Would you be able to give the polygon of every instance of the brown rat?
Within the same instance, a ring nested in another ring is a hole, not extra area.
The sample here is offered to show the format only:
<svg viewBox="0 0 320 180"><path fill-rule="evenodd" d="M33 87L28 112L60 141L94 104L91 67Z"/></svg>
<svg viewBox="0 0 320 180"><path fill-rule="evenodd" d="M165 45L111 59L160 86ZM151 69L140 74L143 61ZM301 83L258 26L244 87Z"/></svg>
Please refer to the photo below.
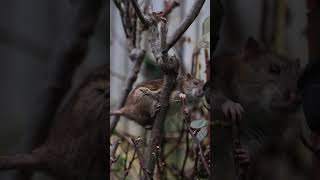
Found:
<svg viewBox="0 0 320 180"><path fill-rule="evenodd" d="M300 68L299 61L293 61L264 49L254 39L249 39L244 50L239 54L232 56L223 56L217 57L212 61L213 75L213 81L212 85L213 91L213 106L214 110L222 109L226 116L232 118L233 120L241 118L244 105L245 110L269 113L274 113L277 115L296 111L300 104L300 99L297 92L297 80L299 76Z"/></svg>
<svg viewBox="0 0 320 180"><path fill-rule="evenodd" d="M295 122L289 122L292 115L296 113L300 106L300 99L297 90L297 82L300 71L300 66L298 61L290 60L287 58L274 53L265 49L256 41L250 38L247 42L245 47L241 53L230 56L219 56L214 58L211 62L211 71L213 74L213 79L210 84L211 88L210 104L213 109L213 117L218 112L222 112L227 118L234 121L243 119L240 123L241 139L242 147L236 150L236 158L238 158L241 164L247 164L250 159L254 158L264 145L274 141L279 142L284 142L283 137L288 128Z"/></svg>
<svg viewBox="0 0 320 180"><path fill-rule="evenodd" d="M155 116L160 107L158 99L160 96L161 88L163 84L163 79L145 81L139 84L129 93L125 106L119 110L115 110L110 113L112 115L121 115L125 117L138 123L148 129L152 127ZM189 74L185 75L187 76L177 77L176 85L170 96L170 105L180 101L185 98L189 107L199 102L201 97L204 95L203 88L204 81L196 78Z"/></svg>

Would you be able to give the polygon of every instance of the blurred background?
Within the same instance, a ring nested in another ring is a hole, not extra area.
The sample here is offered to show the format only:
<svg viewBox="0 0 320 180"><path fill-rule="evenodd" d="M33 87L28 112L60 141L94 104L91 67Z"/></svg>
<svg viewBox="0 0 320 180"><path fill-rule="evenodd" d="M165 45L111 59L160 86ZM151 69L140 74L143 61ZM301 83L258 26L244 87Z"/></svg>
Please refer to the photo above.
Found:
<svg viewBox="0 0 320 180"><path fill-rule="evenodd" d="M0 6L0 108L0 155L15 154L13 153L30 151L33 132L39 123L43 107L46 101L47 94L45 90L48 85L48 73L51 67L48 57L62 30L65 25L66 19L69 15L72 8L69 1L65 0L31 0L27 1L21 0L13 0L9 1L1 1ZM106 11L100 15L100 19L93 36L90 40L89 51L85 61L77 71L74 81L75 84L90 70L98 65L106 62L106 33L105 29L104 18L107 18ZM15 179L15 171L0 171L0 180L11 180ZM48 178L37 173L33 179L44 180Z"/></svg>
<svg viewBox="0 0 320 180"><path fill-rule="evenodd" d="M228 53L233 53L238 52L244 45L248 37L252 37L264 43L267 47L272 49L293 59L298 58L304 63L307 59L307 41L305 32L307 23L307 12L306 1L298 0L245 0L239 1L233 0L227 1L221 0L224 7L225 15L220 33L220 40L215 54Z"/></svg>

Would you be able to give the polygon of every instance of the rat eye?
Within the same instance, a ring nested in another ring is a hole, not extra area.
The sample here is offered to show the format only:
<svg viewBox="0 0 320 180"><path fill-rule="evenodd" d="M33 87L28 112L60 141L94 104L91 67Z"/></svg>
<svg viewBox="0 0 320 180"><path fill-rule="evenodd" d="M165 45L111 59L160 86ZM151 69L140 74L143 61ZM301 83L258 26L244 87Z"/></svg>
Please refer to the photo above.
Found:
<svg viewBox="0 0 320 180"><path fill-rule="evenodd" d="M275 64L271 64L269 68L269 72L273 74L278 74L276 75L280 74L281 71L279 66Z"/></svg>

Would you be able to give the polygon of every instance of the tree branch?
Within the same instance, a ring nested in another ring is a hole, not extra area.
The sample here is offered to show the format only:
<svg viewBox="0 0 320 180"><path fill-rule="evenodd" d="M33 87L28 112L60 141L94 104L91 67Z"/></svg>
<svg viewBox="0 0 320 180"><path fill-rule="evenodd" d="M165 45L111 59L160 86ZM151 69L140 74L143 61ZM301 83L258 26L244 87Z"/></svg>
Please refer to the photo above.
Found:
<svg viewBox="0 0 320 180"><path fill-rule="evenodd" d="M181 37L184 33L189 27L196 18L200 12L201 9L205 1L206 0L198 0L196 1L195 1L191 9L191 10L187 16L183 21L180 26L173 34L169 39L168 42L167 46L165 50L168 51Z"/></svg>
<svg viewBox="0 0 320 180"><path fill-rule="evenodd" d="M192 137L193 141L195 145L199 151L198 153L195 149L195 153L200 154L201 159L206 170L209 176L210 174L209 166L205 159L203 150L202 149L200 142L198 141L195 135L195 133L191 128L189 124L190 122L190 116L188 112L185 112L185 117L184 119L185 123L184 123L186 126L189 133ZM183 103L183 109L185 109L186 102L184 100Z"/></svg>
<svg viewBox="0 0 320 180"><path fill-rule="evenodd" d="M135 10L137 15L141 22L145 27L148 27L149 23L148 19L143 13L140 8L138 3L137 0L131 0L131 2Z"/></svg>
<svg viewBox="0 0 320 180"><path fill-rule="evenodd" d="M130 139L132 140L135 150L137 153L141 168L142 169L145 176L150 176L150 174L154 174L152 173L146 168L144 160L141 152L139 148L139 144L140 140L139 138L136 140L132 138Z"/></svg>

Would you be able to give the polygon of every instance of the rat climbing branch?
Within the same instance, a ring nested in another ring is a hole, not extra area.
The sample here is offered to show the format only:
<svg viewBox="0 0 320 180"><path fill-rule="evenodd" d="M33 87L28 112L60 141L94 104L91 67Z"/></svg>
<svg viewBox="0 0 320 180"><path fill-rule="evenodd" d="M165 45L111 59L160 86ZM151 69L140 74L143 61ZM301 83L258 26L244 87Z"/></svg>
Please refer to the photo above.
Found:
<svg viewBox="0 0 320 180"><path fill-rule="evenodd" d="M209 165L208 164L205 159L204 153L200 143L197 139L196 136L195 131L192 130L189 124L190 122L190 116L189 112L185 112L184 115L185 113L184 123L185 121L184 125L185 124L190 135L191 135L196 148L200 151L198 152L195 148L194 150L196 154L200 154L201 159L206 170L209 175L210 175ZM183 104L183 109L187 108L186 107L186 103L184 99Z"/></svg>
<svg viewBox="0 0 320 180"><path fill-rule="evenodd" d="M139 148L140 138L136 139L136 140L133 138L131 138L131 140L133 143L135 150L137 153L140 164L141 167L145 176L149 176L154 173L152 173L146 168L144 160L141 152Z"/></svg>

